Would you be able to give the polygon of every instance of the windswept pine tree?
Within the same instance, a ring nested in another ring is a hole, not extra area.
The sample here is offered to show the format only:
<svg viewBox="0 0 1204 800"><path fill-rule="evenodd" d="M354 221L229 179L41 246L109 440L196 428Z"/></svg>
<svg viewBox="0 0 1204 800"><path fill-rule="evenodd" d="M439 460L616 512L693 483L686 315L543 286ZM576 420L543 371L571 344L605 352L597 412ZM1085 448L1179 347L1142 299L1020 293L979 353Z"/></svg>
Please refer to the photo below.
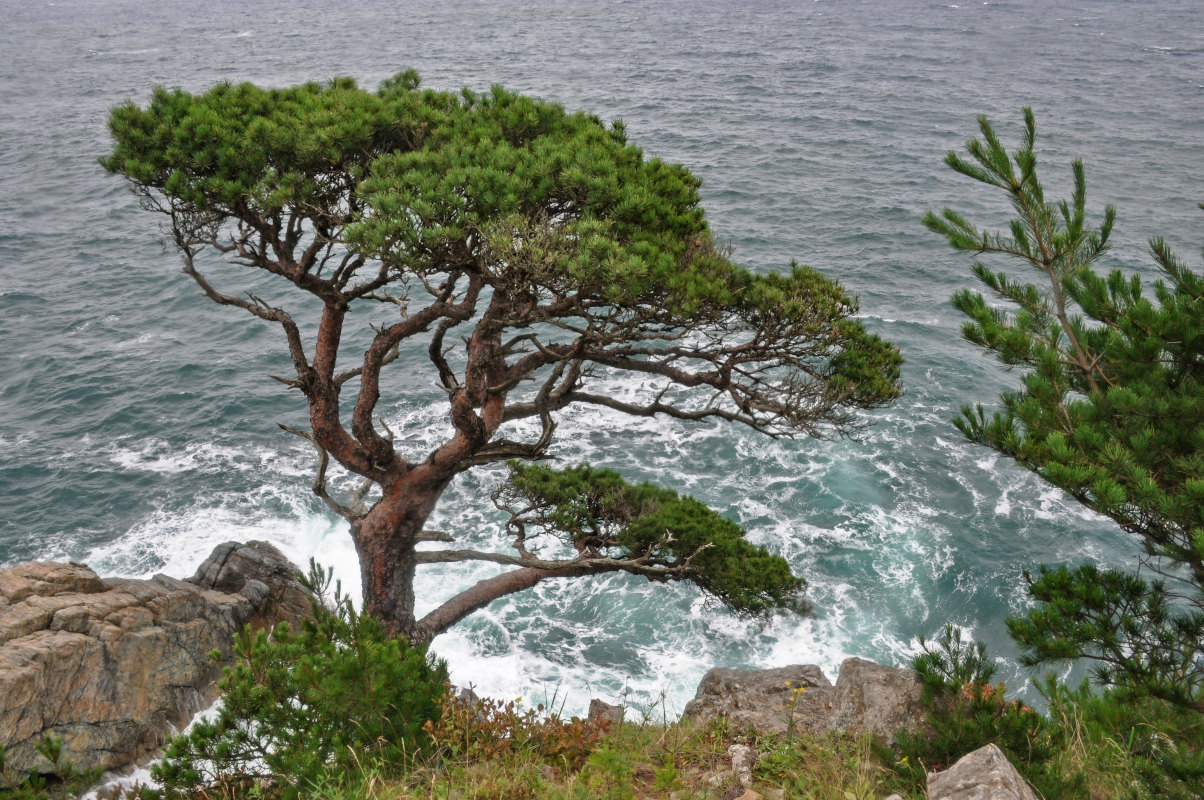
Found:
<svg viewBox="0 0 1204 800"><path fill-rule="evenodd" d="M851 434L864 424L858 412L888 404L900 395L900 355L856 320L857 302L840 285L797 263L762 275L736 265L708 232L696 180L684 167L649 158L628 142L623 125L497 88L484 94L422 90L415 72L405 72L366 92L349 79L273 90L224 84L202 94L157 89L145 109L130 103L111 112L114 147L102 166L126 177L146 208L160 215L188 274L212 301L280 327L295 374L279 377L308 404L309 427L289 429L313 443L319 459L313 491L348 522L361 565L366 610L415 642L427 641L475 609L544 580L623 571L656 580L688 579L740 612L760 614L793 604L803 584L782 560L746 543L739 527L698 503L651 486L630 486L605 469L556 471L534 463L550 456L559 413L571 406L598 406L632 416L663 416L689 423L725 421L771 436ZM509 551L419 550L419 543L449 538L424 527L451 480L467 470L504 461L515 465L496 502L511 513ZM437 384L446 394L449 435L427 453L402 452L380 415L396 398L382 398L382 375L399 368L402 353L424 355L428 371L412 381ZM513 568L453 596L421 619L415 616L414 575L424 564L486 560ZM263 274L277 280L298 303L287 308L246 291ZM325 478L330 459L365 481L359 489L337 498ZM604 383L626 374L656 386L646 397L616 397ZM356 353L348 343L369 325L368 345ZM538 539L565 545L539 549ZM316 304L316 323L304 316Z"/></svg>

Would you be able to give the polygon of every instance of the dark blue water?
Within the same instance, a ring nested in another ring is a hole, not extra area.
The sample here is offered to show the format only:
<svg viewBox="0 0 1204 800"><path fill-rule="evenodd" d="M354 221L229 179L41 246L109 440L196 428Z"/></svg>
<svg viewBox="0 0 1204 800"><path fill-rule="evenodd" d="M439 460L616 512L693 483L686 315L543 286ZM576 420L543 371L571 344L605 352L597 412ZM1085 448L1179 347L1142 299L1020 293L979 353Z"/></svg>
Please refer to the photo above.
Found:
<svg viewBox="0 0 1204 800"><path fill-rule="evenodd" d="M915 638L951 619L1010 655L1002 618L1025 607L1020 570L1043 562L1129 563L1135 543L1007 462L961 441L949 421L963 402L990 402L1014 379L961 340L947 297L970 283L968 264L917 224L923 211L951 203L997 226L1007 209L940 165L942 156L975 133L975 114L986 113L1015 142L1023 104L1035 107L1047 190L1065 193L1073 156L1087 161L1090 208L1118 205L1117 244L1106 266L1149 272L1144 239L1161 233L1198 267L1204 184L1204 13L1196 2L687 2L361 3L345 9L314 2L206 3L71 0L0 5L0 512L0 565L35 558L83 559L107 573L187 575L214 544L229 538L268 538L300 561L313 553L358 585L345 528L308 493L312 454L274 423L304 423L304 408L266 374L287 369L279 333L206 301L160 244L155 220L95 160L107 151L106 111L129 98L142 103L156 83L200 91L222 80L280 85L350 74L367 87L408 66L438 89L496 83L626 122L631 137L653 155L684 163L702 178L710 224L753 269L774 270L797 257L858 291L868 324L903 347L907 395L862 442L764 441L731 427L622 419L598 410L572 413L561 424L559 453L687 490L746 525L753 539L785 555L810 582L817 615L752 625L705 606L694 591L615 577L586 584L549 584L478 613L436 642L459 680L504 695L653 699L663 692L677 711L707 666L814 662L830 670L847 654L903 662ZM436 524L476 546L503 546L485 496L495 475L468 475L446 498ZM391 399L385 414L406 445L420 449L442 434L438 396L423 390ZM424 572L418 590L428 608L491 568Z"/></svg>

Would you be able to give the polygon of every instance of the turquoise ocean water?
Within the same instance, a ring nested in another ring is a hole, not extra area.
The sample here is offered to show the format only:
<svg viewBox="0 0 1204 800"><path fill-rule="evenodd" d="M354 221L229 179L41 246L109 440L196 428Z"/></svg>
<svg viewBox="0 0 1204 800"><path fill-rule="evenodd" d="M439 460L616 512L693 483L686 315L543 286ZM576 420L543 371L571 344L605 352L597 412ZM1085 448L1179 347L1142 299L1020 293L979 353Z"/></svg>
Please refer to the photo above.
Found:
<svg viewBox="0 0 1204 800"><path fill-rule="evenodd" d="M624 577L545 585L476 614L435 642L457 679L490 694L539 700L556 693L576 711L590 695L681 707L707 667L818 663L831 673L848 654L901 664L915 639L953 620L1010 657L1003 619L1025 607L1020 570L1043 562L1130 563L1135 543L1004 460L962 441L949 422L963 402L989 403L1015 380L961 340L948 296L969 283L968 264L918 225L923 211L952 203L997 226L1007 209L940 165L942 156L975 132L975 115L986 112L1014 142L1023 104L1035 107L1047 189L1065 194L1072 157L1086 160L1090 208L1118 205L1115 248L1106 265L1149 273L1144 239L1160 232L1197 267L1204 230L1204 11L1196 2L892 2L885 0L705 2L364 2L345 7L305 0L261 3L9 0L0 14L0 566L34 558L83 559L105 574L189 574L215 544L228 539L268 538L300 562L313 554L359 586L346 529L308 491L313 455L274 423L305 420L299 401L265 375L287 369L279 333L205 301L161 244L155 221L95 159L107 151L106 110L128 99L144 101L156 83L200 91L222 80L282 85L349 74L368 87L403 68L416 67L430 87L484 89L492 82L626 122L630 136L650 154L685 164L700 177L711 226L754 270L782 269L792 257L821 269L860 295L866 322L904 349L907 396L881 414L865 441L767 441L730 427L623 419L597 409L566 414L557 453L690 492L735 519L810 580L815 615L756 625L706 605L688 586L666 587ZM442 434L439 399L415 357L383 410L405 445L418 452ZM477 546L503 546L486 496L497 475L479 472L451 488L434 524ZM418 593L430 607L491 568L423 572ZM1016 684L1024 677L1006 664L1001 676ZM640 392L639 382L614 385L614 392Z"/></svg>

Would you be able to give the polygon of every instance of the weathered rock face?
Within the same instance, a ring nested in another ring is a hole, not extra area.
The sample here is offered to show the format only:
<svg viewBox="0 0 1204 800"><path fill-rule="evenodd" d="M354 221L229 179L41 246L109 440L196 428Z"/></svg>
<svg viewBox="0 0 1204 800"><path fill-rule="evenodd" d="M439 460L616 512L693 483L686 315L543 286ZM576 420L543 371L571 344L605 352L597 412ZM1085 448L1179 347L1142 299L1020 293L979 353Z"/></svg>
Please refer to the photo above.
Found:
<svg viewBox="0 0 1204 800"><path fill-rule="evenodd" d="M707 723L722 715L733 730L748 727L763 733L784 733L792 726L795 731L825 729L829 713L826 704L830 701L833 687L817 665L792 665L779 668L763 670L710 669L704 676L693 699L685 706L684 716L700 723ZM805 690L797 694L799 687Z"/></svg>
<svg viewBox="0 0 1204 800"><path fill-rule="evenodd" d="M298 569L268 542L253 541L245 543L227 542L217 546L188 581L202 589L244 596L251 604L252 612L247 622L255 628L271 626L282 620L293 624L308 615L310 610L310 595L298 581Z"/></svg>
<svg viewBox="0 0 1204 800"><path fill-rule="evenodd" d="M921 703L922 683L917 673L912 670L884 666L859 658L849 658L842 663L835 687L835 696L832 707L832 730L859 732L866 731L887 742L893 743L895 732L900 729L919 730L926 726L926 713Z"/></svg>
<svg viewBox="0 0 1204 800"><path fill-rule="evenodd" d="M928 800L1037 800L1036 794L995 744L989 744L963 757L947 770L939 773L928 773Z"/></svg>
<svg viewBox="0 0 1204 800"><path fill-rule="evenodd" d="M862 659L850 658L843 662L835 687L815 665L797 665L765 670L711 669L702 679L694 699L685 706L684 715L696 722L707 723L719 716L726 718L728 725L740 728L749 727L761 733L812 732L869 732L892 744L897 729L922 729L925 717L920 702L921 685L918 675L911 670L886 667Z"/></svg>
<svg viewBox="0 0 1204 800"><path fill-rule="evenodd" d="M267 625L285 618L295 622L308 611L308 594L296 579L296 570L271 544L255 542L219 546L190 583L159 574L150 580L101 579L89 568L80 564L30 563L0 571L0 742L6 747L9 765L19 771L46 766L32 747L47 733L62 738L64 756L79 768L127 766L161 746L172 726L179 726L215 699L220 668L207 657L214 648L229 654L234 634L246 624Z"/></svg>

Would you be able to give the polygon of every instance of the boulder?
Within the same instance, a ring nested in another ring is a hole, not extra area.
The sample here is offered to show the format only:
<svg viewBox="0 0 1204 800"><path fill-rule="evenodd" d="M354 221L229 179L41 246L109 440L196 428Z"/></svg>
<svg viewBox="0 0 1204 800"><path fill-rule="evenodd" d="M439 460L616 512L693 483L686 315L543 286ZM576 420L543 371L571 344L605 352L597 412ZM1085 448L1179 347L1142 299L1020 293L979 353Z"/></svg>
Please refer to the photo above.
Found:
<svg viewBox="0 0 1204 800"><path fill-rule="evenodd" d="M19 772L48 767L33 747L47 733L63 740L63 757L80 769L126 767L159 748L173 727L179 727L216 699L221 668L208 657L214 649L230 655L234 634L246 624L268 625L285 618L295 622L308 610L308 594L296 579L297 571L277 550L264 542L221 545L199 571L197 584L159 574L148 580L101 578L81 564L31 563L0 570L0 743L5 747L9 766Z"/></svg>
<svg viewBox="0 0 1204 800"><path fill-rule="evenodd" d="M247 622L256 628L274 626L277 622L286 621L294 625L309 614L311 595L298 580L298 569L271 544L261 541L251 541L246 543L228 542L218 545L187 582L202 588L228 594L237 594L247 598L252 603L252 613Z"/></svg>
<svg viewBox="0 0 1204 800"><path fill-rule="evenodd" d="M597 698L592 698L589 704L587 718L590 722L603 724L616 729L623 722L625 711L624 706L609 704Z"/></svg>
<svg viewBox="0 0 1204 800"><path fill-rule="evenodd" d="M928 800L1038 800L1037 795L996 745L989 744L961 758L945 772L927 774L928 790Z"/></svg>
<svg viewBox="0 0 1204 800"><path fill-rule="evenodd" d="M749 670L714 668L707 672L700 683L694 699L686 704L683 715L703 725L723 716L730 728L737 730L748 728L764 733L784 733L791 729L806 730L821 726L829 715L826 708L834 688L816 665L793 665L785 667L763 670Z"/></svg>
<svg viewBox="0 0 1204 800"><path fill-rule="evenodd" d="M920 729L925 723L920 701L921 683L915 671L882 666L856 657L843 661L836 685L831 684L816 665L797 665L765 670L712 669L703 677L694 699L685 706L684 716L702 725L722 716L729 726L738 729L750 728L759 733L810 732L870 732L890 745L897 729Z"/></svg>
<svg viewBox="0 0 1204 800"><path fill-rule="evenodd" d="M835 687L830 730L855 732L869 732L882 741L893 744L895 732L901 729L916 731L927 727L926 713L921 701L922 681L914 670L884 666L861 658L849 658L842 663Z"/></svg>

